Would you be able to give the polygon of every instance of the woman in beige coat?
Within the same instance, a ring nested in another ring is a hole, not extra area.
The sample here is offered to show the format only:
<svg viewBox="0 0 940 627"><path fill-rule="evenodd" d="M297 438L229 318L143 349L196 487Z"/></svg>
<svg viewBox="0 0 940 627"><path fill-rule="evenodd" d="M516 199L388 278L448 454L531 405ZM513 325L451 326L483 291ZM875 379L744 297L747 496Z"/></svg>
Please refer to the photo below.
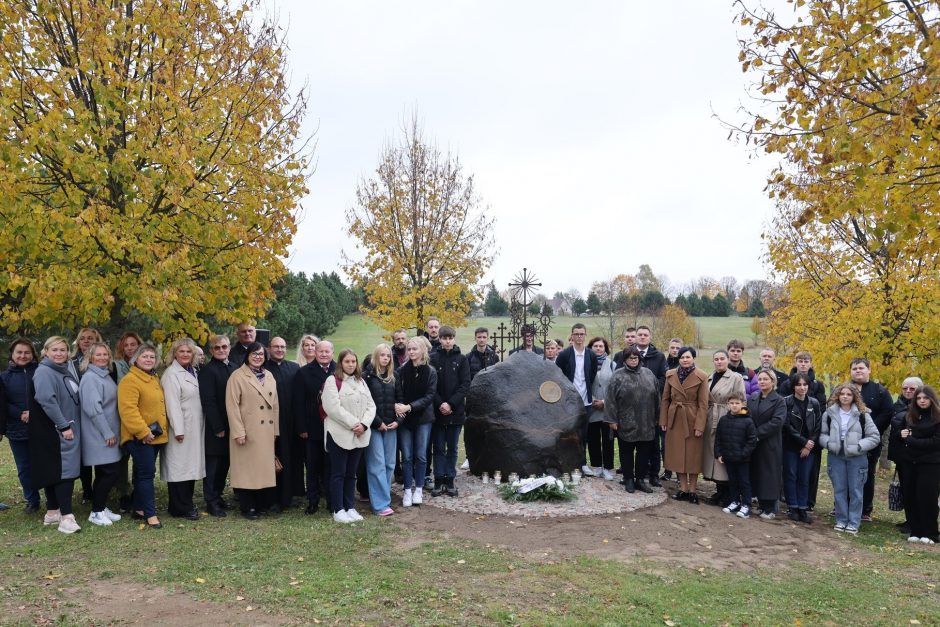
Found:
<svg viewBox="0 0 940 627"><path fill-rule="evenodd" d="M172 516L186 518L194 521L200 518L193 502L195 482L205 477L205 461L204 420L197 376L194 368L196 353L195 343L189 337L174 341L167 356L168 366L161 378L169 424L169 440L161 456L161 475L168 485L169 502L168 511Z"/></svg>
<svg viewBox="0 0 940 627"><path fill-rule="evenodd" d="M714 373L708 377L709 390L708 420L703 437L703 461L702 472L703 478L716 482L716 493L705 502L711 505L726 506L728 487L728 474L724 464L718 461L714 454L715 436L719 420L728 413L727 400L734 393L746 395L744 381L740 374L729 370L729 354L723 350L718 350L713 354Z"/></svg>
<svg viewBox="0 0 940 627"><path fill-rule="evenodd" d="M683 346L678 352L679 367L667 372L660 413L660 426L666 434L665 468L678 474L681 489L672 497L677 500L684 500L697 504L698 500L695 492L698 474L701 470L703 449L702 438L706 426L709 392L706 373L697 367L694 362L696 355L695 348Z"/></svg>
<svg viewBox="0 0 940 627"><path fill-rule="evenodd" d="M267 491L276 486L275 440L279 433L279 405L276 382L273 375L262 367L266 358L264 346L257 342L253 342L247 347L246 362L230 376L226 385L225 401L230 433L230 451L231 485L237 491L242 515L249 520L257 520L263 507L267 505Z"/></svg>
<svg viewBox="0 0 940 627"><path fill-rule="evenodd" d="M375 404L368 386L362 378L356 354L351 349L343 349L339 354L337 370L334 376L326 379L321 397L323 409L326 415L324 424L326 447L330 461L330 502L335 522L348 523L363 520L354 507L355 489L358 466L364 448L369 446L370 438L368 425L372 424L376 411Z"/></svg>

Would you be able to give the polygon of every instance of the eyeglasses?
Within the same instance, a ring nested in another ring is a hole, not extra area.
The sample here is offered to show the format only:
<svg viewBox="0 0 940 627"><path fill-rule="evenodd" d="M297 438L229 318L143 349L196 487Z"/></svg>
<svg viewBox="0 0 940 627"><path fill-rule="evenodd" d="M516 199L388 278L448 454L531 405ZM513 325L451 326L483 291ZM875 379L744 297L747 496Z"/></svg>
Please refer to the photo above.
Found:
<svg viewBox="0 0 940 627"><path fill-rule="evenodd" d="M250 353L250 356L255 357L265 357L265 355L264 351L258 351Z"/></svg>
<svg viewBox="0 0 940 627"><path fill-rule="evenodd" d="M227 349L230 347L227 345L216 345L211 347L213 351L214 350L218 350Z"/></svg>

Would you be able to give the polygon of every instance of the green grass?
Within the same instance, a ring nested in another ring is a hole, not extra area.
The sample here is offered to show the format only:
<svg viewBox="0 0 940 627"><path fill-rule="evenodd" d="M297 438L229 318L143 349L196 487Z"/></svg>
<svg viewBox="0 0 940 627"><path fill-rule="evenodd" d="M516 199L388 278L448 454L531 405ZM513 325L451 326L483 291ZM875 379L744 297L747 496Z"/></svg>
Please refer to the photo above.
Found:
<svg viewBox="0 0 940 627"><path fill-rule="evenodd" d="M624 562L585 557L564 558L545 563L514 551L410 529L371 516L356 526L338 526L323 514L308 518L296 511L250 524L237 516L180 524L167 516L162 531L141 530L129 520L105 530L86 523L87 506L76 508L84 531L67 537L20 513L9 447L0 447L0 497L15 508L0 515L0 615L5 623L37 623L88 624L82 608L81 589L97 580L125 581L172 589L229 607L253 606L267 612L298 622L393 624L665 624L816 624L907 624L913 618L924 624L936 623L937 593L933 586L940 571L940 552L927 549L910 550L892 525L899 515L884 513L883 493L879 495L878 522L865 525L861 536L839 540L856 549L852 559L820 567L795 562L742 571L693 570L642 559ZM816 525L824 526L831 501L824 473ZM165 484L158 482L159 503L165 507ZM591 534L590 521L586 519L583 533Z"/></svg>
<svg viewBox="0 0 940 627"><path fill-rule="evenodd" d="M753 347L753 336L750 330L751 318L743 317L704 317L694 319L702 335L704 354L699 356L698 364L709 373L712 369L709 349L724 348L728 340L736 337L747 345L744 358L745 363L751 366L758 364L759 347ZM327 337L333 342L337 352L343 348L351 348L362 358L373 350L376 344L387 340L384 336L388 333L375 325L363 315L349 315L342 320L335 332ZM566 340L571 327L576 321L585 324L589 335L609 336L609 327L607 318L600 316L584 316L580 317L561 317L555 318L550 336ZM457 344L465 351L470 349L473 344L473 330L479 326L487 327L493 336L501 323L509 325L509 318L497 317L471 318L466 326L457 328ZM616 351L621 348L620 334L623 324L617 324L617 336L612 344ZM668 339L654 338L654 342L663 351L668 344ZM646 318L640 318L636 324L650 323Z"/></svg>

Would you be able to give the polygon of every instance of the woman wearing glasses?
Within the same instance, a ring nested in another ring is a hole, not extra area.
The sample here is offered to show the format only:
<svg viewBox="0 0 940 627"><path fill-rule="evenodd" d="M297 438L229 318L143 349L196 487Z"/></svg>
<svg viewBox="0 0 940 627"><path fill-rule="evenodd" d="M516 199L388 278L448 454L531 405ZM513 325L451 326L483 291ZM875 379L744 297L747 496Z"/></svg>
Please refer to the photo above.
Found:
<svg viewBox="0 0 940 627"><path fill-rule="evenodd" d="M80 531L72 510L72 497L75 479L79 477L81 467L79 382L69 366L69 344L62 336L52 336L44 343L42 359L33 376L33 392L30 405L29 437L32 484L34 489L45 488L48 508L43 521L44 525L57 525L60 532L68 534Z"/></svg>
<svg viewBox="0 0 940 627"><path fill-rule="evenodd" d="M230 430L231 485L237 491L242 516L249 520L257 520L264 509L273 501L270 489L276 487L275 454L275 441L279 433L279 405L276 382L272 374L263 368L266 358L265 348L258 342L252 342L246 348L246 356L244 364L232 373L226 385L225 404Z"/></svg>

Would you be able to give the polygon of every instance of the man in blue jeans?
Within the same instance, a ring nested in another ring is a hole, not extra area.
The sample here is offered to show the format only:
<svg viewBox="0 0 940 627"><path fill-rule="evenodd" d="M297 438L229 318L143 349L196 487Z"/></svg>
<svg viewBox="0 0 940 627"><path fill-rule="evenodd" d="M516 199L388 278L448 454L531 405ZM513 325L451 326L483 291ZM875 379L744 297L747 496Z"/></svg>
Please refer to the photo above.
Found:
<svg viewBox="0 0 940 627"><path fill-rule="evenodd" d="M467 359L455 344L455 329L450 326L442 326L439 332L441 347L431 355L431 365L437 372L437 389L434 400L435 420L433 428L434 454L433 468L434 474L434 485L431 493L433 497L445 493L449 496L457 496L458 491L454 484L459 438L465 418L465 400L470 381L469 364Z"/></svg>

